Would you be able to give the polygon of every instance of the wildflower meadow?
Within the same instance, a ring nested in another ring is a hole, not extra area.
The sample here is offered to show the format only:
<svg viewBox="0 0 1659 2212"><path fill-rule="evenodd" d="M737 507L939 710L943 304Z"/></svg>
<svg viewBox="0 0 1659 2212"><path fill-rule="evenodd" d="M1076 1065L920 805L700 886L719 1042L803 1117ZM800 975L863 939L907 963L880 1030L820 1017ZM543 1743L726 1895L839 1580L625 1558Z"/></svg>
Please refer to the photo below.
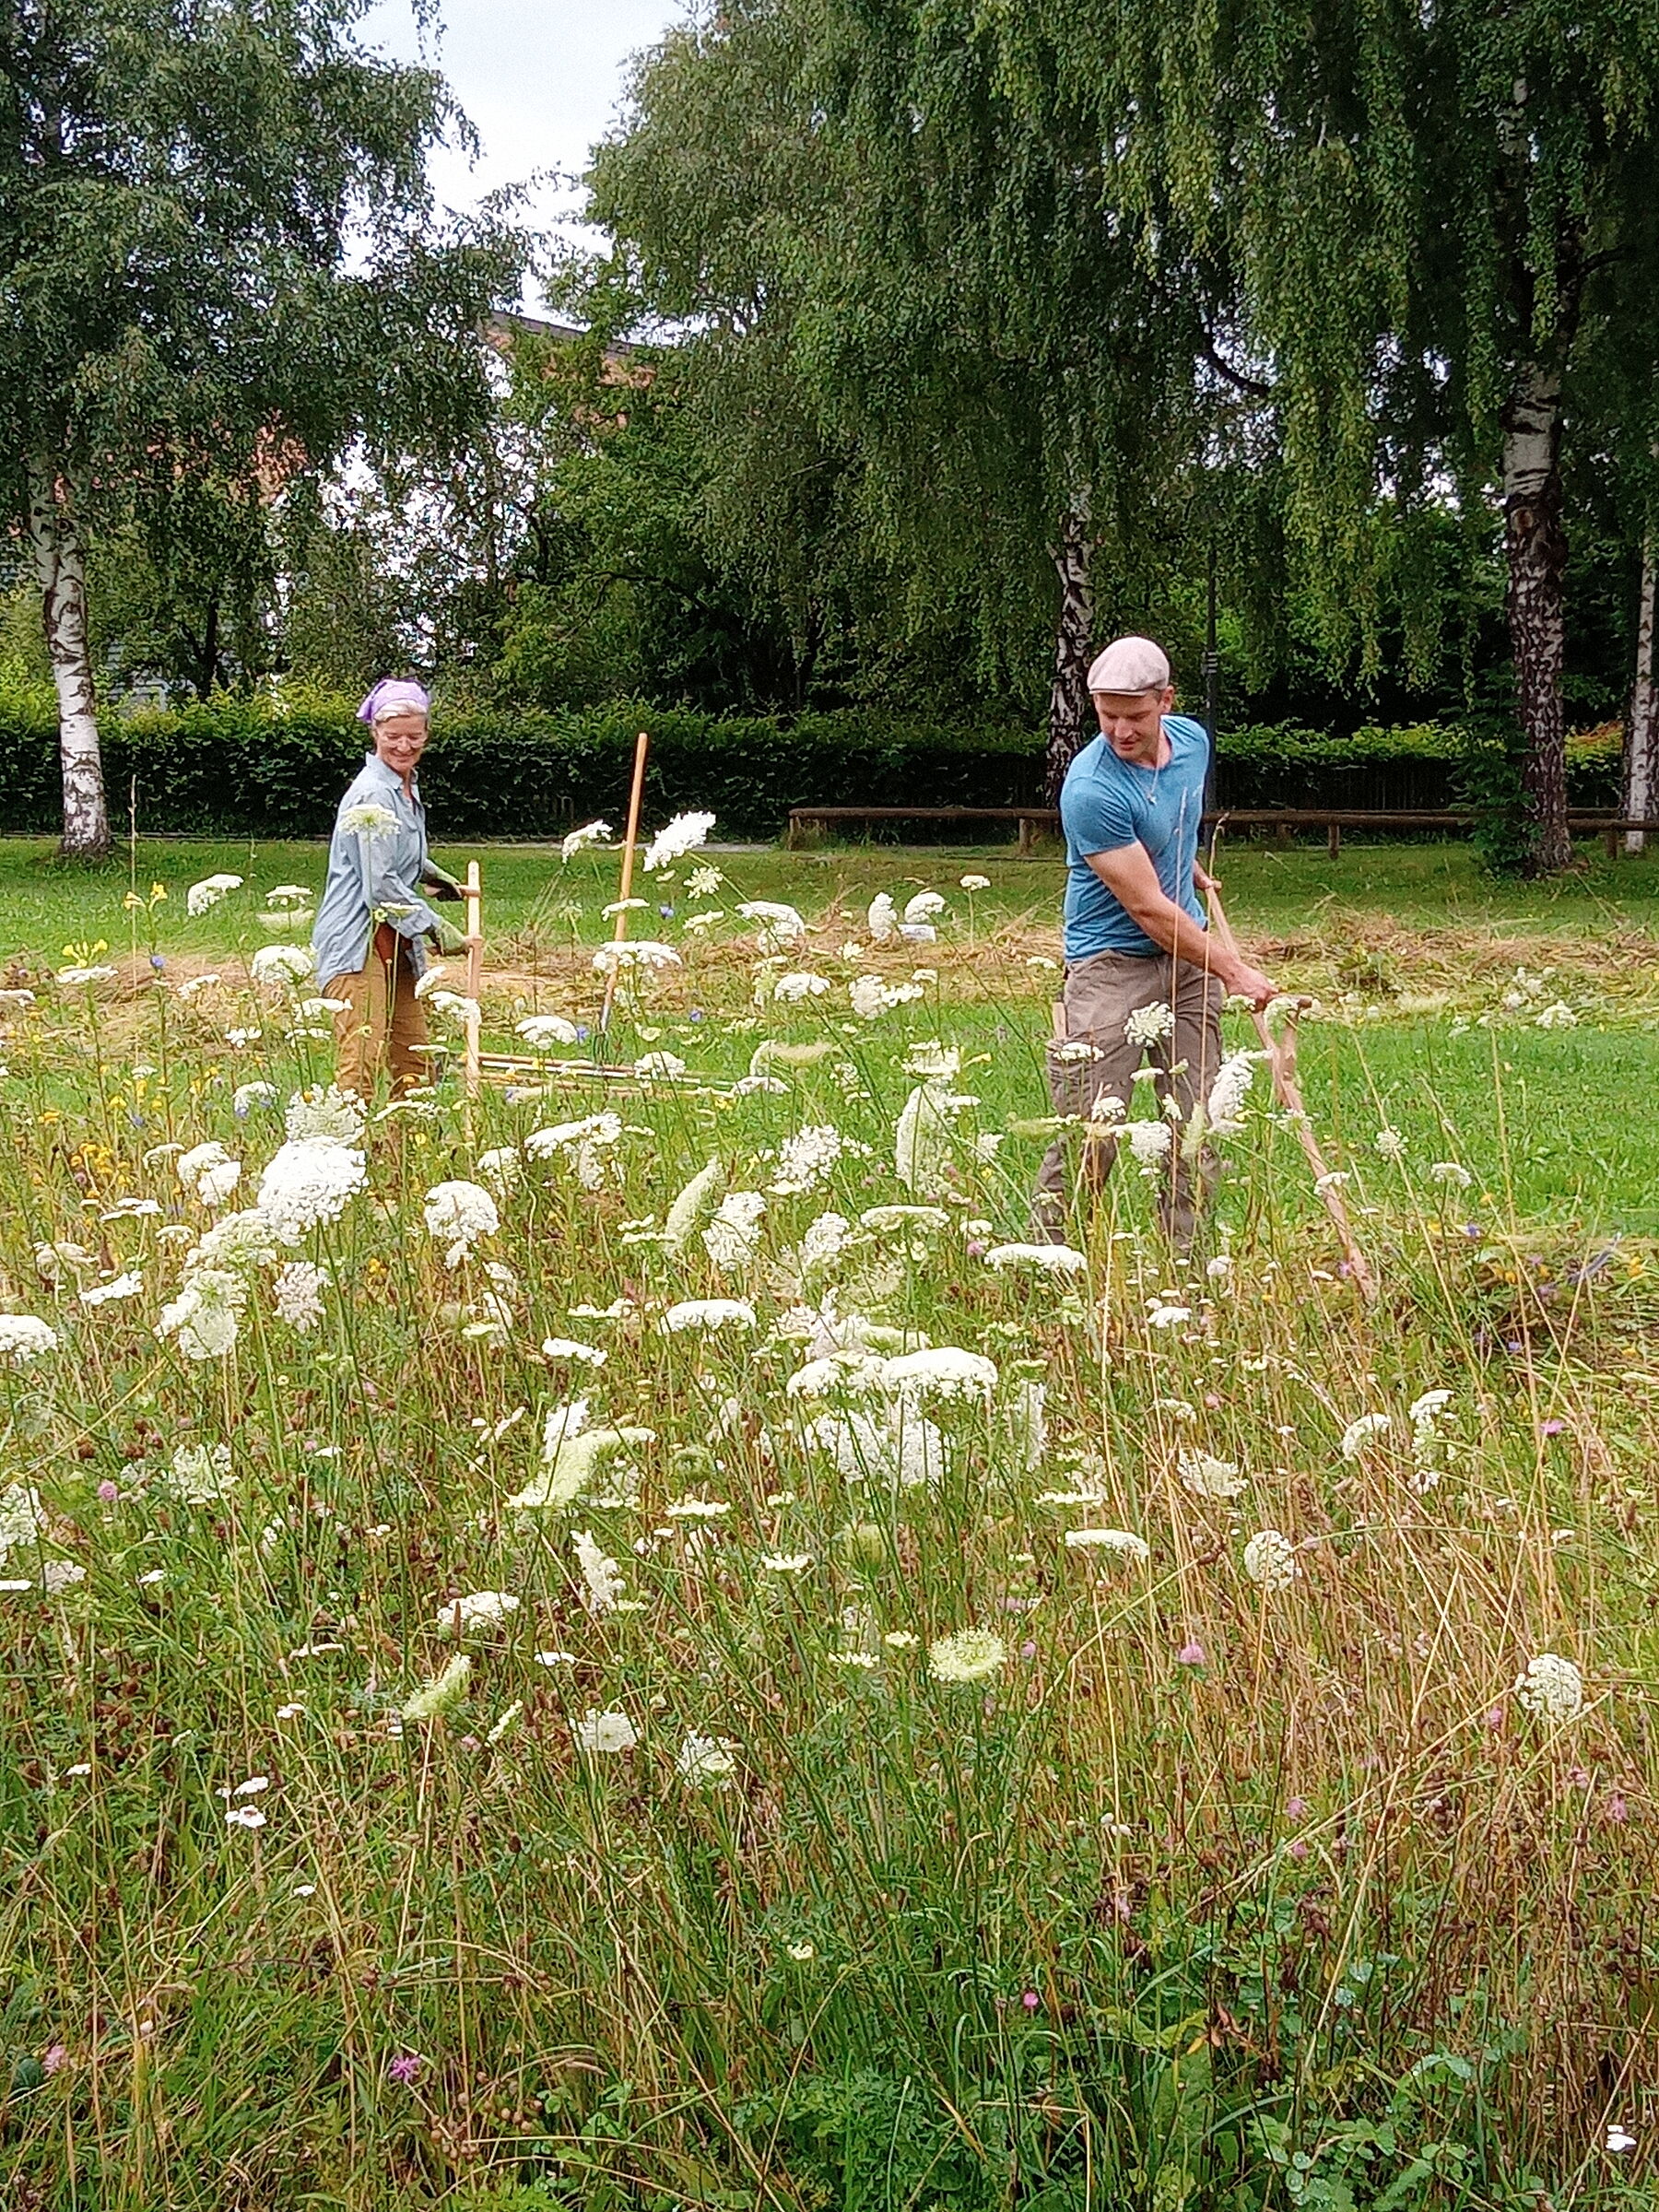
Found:
<svg viewBox="0 0 1659 2212"><path fill-rule="evenodd" d="M1068 1132L1120 1153L1100 1212L1063 1246L1030 1241L1030 1183L1055 1132L1041 1075L1056 963L1052 877L946 854L794 859L707 852L703 817L656 837L618 950L615 862L598 828L534 859L484 971L485 1082L463 1084L464 973L429 977L430 1088L366 1103L334 1089L332 1012L309 968L317 854L217 848L188 876L158 847L35 913L0 980L0 1379L7 1429L0 1480L0 2195L17 2212L768 2207L773 2212L1379 2212L1651 2205L1659 2106L1653 1722L1659 1294L1648 1134L1659 971L1643 931L1466 950L1346 923L1263 931L1247 874L1235 918L1298 989L1307 1098L1380 1293L1360 1295L1243 1015L1198 1127L1163 1121L1145 1082ZM1203 1241L1181 1261L1156 1233L1158 1179L1201 1141L1225 1164Z"/></svg>

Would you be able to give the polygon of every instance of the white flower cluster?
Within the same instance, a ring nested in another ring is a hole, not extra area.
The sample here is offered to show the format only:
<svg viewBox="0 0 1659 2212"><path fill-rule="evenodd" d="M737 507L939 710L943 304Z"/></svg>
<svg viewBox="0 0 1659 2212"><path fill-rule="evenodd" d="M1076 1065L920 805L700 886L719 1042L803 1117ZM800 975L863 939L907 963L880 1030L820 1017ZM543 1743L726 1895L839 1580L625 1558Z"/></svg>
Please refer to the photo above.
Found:
<svg viewBox="0 0 1659 2212"><path fill-rule="evenodd" d="M1126 1041L1143 1049L1151 1049L1173 1035L1175 1018L1171 1006L1165 1002L1155 1002L1147 1006L1133 1009L1124 1021L1124 1033Z"/></svg>
<svg viewBox="0 0 1659 2212"><path fill-rule="evenodd" d="M1583 1709L1584 1694L1582 1672L1574 1662L1556 1653L1546 1652L1531 1658L1513 1687L1517 1700L1524 1709L1551 1726L1561 1726L1574 1720Z"/></svg>
<svg viewBox="0 0 1659 2212"><path fill-rule="evenodd" d="M710 1225L702 1232L701 1241L712 1263L723 1273L736 1273L748 1267L759 1249L761 1223L766 1211L766 1199L760 1193L737 1191L727 1195L719 1206Z"/></svg>
<svg viewBox="0 0 1659 2212"><path fill-rule="evenodd" d="M704 844L716 818L713 813L688 812L676 817L652 840L643 856L644 871L651 873L668 866L687 853Z"/></svg>
<svg viewBox="0 0 1659 2212"><path fill-rule="evenodd" d="M479 1238L496 1233L500 1227L499 1210L490 1193L477 1182L453 1179L431 1187L425 1197L424 1217L428 1233L435 1239L452 1239L444 1263L452 1271L461 1264Z"/></svg>
<svg viewBox="0 0 1659 2212"><path fill-rule="evenodd" d="M185 1152L175 1160L175 1172L180 1182L208 1208L217 1209L228 1199L241 1180L241 1163L232 1159L222 1145L209 1140Z"/></svg>
<svg viewBox="0 0 1659 2212"><path fill-rule="evenodd" d="M48 1324L33 1315L0 1312L0 1363L14 1371L22 1369L57 1347L59 1341L57 1334Z"/></svg>
<svg viewBox="0 0 1659 2212"><path fill-rule="evenodd" d="M196 917L207 912L226 896L241 887L244 879L240 875L217 873L190 886L186 895L186 910L190 916Z"/></svg>
<svg viewBox="0 0 1659 2212"><path fill-rule="evenodd" d="M1242 1556L1243 1571L1251 1581L1268 1593L1281 1592L1292 1584L1298 1574L1293 1544L1282 1532L1270 1528L1260 1531L1246 1542Z"/></svg>
<svg viewBox="0 0 1659 2212"><path fill-rule="evenodd" d="M257 1210L281 1244L295 1245L313 1228L338 1220L350 1198L367 1185L367 1162L363 1152L347 1144L319 1135L286 1141L265 1169L258 1191Z"/></svg>

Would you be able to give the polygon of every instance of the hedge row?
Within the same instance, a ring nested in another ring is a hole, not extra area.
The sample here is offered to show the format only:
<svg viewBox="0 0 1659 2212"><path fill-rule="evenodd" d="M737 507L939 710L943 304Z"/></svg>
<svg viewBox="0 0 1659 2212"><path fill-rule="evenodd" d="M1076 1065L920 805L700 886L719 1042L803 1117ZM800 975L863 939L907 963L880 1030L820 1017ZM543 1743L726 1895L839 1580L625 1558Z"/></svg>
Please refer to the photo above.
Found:
<svg viewBox="0 0 1659 2212"><path fill-rule="evenodd" d="M653 823L684 807L712 808L724 837L775 837L792 806L819 804L1019 806L1040 799L1044 764L1041 736L1010 727L926 728L888 714L852 710L791 718L723 717L624 703L598 711L441 714L422 772L423 792L445 841L481 836L549 837L598 814L616 819L624 803L636 731L652 732L645 818ZM265 699L105 715L100 723L112 815L124 818L134 789L140 831L309 838L327 831L339 794L360 763L366 739L348 701L311 698L279 709ZM1462 739L1453 726L1366 730L1340 740L1292 724L1224 732L1218 747L1218 796L1231 806L1437 807L1453 803ZM46 832L58 827L62 801L51 695L0 692L0 830ZM1574 747L1572 799L1581 806L1618 802L1618 733L1598 739Z"/></svg>

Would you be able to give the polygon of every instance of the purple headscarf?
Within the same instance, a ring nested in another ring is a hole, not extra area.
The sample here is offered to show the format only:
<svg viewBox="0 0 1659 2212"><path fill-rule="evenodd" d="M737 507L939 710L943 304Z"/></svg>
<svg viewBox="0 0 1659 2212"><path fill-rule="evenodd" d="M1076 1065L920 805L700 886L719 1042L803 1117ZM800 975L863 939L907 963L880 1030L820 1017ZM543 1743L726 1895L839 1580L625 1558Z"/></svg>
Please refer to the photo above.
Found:
<svg viewBox="0 0 1659 2212"><path fill-rule="evenodd" d="M357 719L370 724L396 713L416 712L429 717L430 701L427 691L418 684L408 680L382 678L373 687L358 709Z"/></svg>

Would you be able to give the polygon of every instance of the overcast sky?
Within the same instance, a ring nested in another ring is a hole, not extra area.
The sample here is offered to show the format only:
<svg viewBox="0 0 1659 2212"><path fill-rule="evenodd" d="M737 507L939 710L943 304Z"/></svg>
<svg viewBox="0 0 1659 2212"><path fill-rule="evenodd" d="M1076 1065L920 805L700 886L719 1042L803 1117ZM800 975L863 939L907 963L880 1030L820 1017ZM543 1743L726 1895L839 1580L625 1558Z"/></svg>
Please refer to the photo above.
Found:
<svg viewBox="0 0 1659 2212"><path fill-rule="evenodd" d="M653 42L685 12L677 0L442 0L443 28L431 53L483 140L480 158L473 167L453 150L440 150L430 162L434 188L441 204L463 208L500 184L524 181L538 171L579 172L586 164L589 148L612 122L629 54ZM402 59L422 58L410 0L378 0L364 21L364 40ZM538 191L534 207L545 220L574 206L576 195L550 184Z"/></svg>

